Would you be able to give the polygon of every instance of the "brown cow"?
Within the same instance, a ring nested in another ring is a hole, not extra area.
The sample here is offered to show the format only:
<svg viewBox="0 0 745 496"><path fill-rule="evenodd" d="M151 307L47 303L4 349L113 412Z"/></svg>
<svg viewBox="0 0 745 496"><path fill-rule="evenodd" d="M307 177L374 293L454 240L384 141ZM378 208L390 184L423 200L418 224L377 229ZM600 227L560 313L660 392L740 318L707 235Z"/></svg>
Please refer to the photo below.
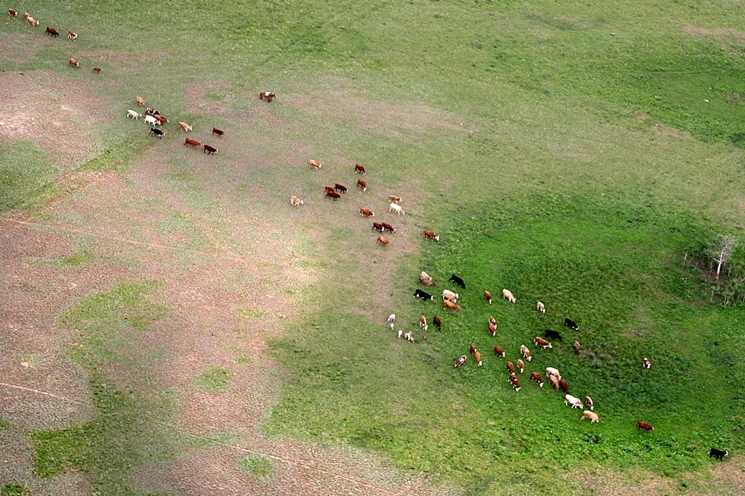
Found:
<svg viewBox="0 0 745 496"><path fill-rule="evenodd" d="M489 303L490 304L492 303L492 299L491 295L489 291L485 290L484 292L484 296L485 298Z"/></svg>
<svg viewBox="0 0 745 496"><path fill-rule="evenodd" d="M335 191L333 187L329 186L324 186L325 191L326 193L333 192Z"/></svg>
<svg viewBox="0 0 745 496"><path fill-rule="evenodd" d="M512 374L514 374L515 370L514 364L510 361L508 361L505 366L508 371Z"/></svg>
<svg viewBox="0 0 745 496"><path fill-rule="evenodd" d="M421 328L423 328L425 331L428 330L428 326L426 318L424 315L420 315L419 323Z"/></svg>
<svg viewBox="0 0 745 496"><path fill-rule="evenodd" d="M495 324L496 326L497 322L496 319L492 316L489 317L489 322Z"/></svg>
<svg viewBox="0 0 745 496"><path fill-rule="evenodd" d="M394 195L389 195L389 202L398 204L397 203L402 201L401 197Z"/></svg>
<svg viewBox="0 0 745 496"><path fill-rule="evenodd" d="M268 91L264 91L260 93L260 100L262 100L266 98L268 102L271 102L273 98L276 98L276 94L273 93Z"/></svg>
<svg viewBox="0 0 745 496"><path fill-rule="evenodd" d="M371 230L374 229L379 231L380 232L384 232L384 228L382 224L377 222L373 222L373 226ZM420 275L420 279L421 281L421 277Z"/></svg>
<svg viewBox="0 0 745 496"><path fill-rule="evenodd" d="M69 64L70 66L79 67L79 62L74 59L75 58L70 58L69 60Z"/></svg>
<svg viewBox="0 0 745 496"><path fill-rule="evenodd" d="M460 306L448 300L443 300L443 307L453 310L459 310L460 308Z"/></svg>
<svg viewBox="0 0 745 496"><path fill-rule="evenodd" d="M523 373L524 369L524 362L520 359L518 359L517 362L517 368L519 368L521 373Z"/></svg>
<svg viewBox="0 0 745 496"><path fill-rule="evenodd" d="M558 392L560 386L558 378L554 375L549 375L548 377L551 384Z"/></svg>
<svg viewBox="0 0 745 496"><path fill-rule="evenodd" d="M431 231L426 230L422 232L424 233L422 234L426 237L425 238L437 241L439 241L439 235Z"/></svg>
<svg viewBox="0 0 745 496"><path fill-rule="evenodd" d="M651 363L647 358L643 358L643 367L645 370L649 370L651 367Z"/></svg>
<svg viewBox="0 0 745 496"><path fill-rule="evenodd" d="M391 224L384 222L383 221L382 225L384 229L388 230L391 234L395 233L395 229Z"/></svg>
<svg viewBox="0 0 745 496"><path fill-rule="evenodd" d="M218 149L209 145L205 144L204 146L203 144L203 153L213 154L218 152Z"/></svg>
<svg viewBox="0 0 745 496"><path fill-rule="evenodd" d="M186 138L184 144L184 146L188 145L193 147L196 148L202 145L201 144L200 142L190 138Z"/></svg>
<svg viewBox="0 0 745 496"><path fill-rule="evenodd" d="M473 354L474 360L477 362L478 366L482 366L482 358L480 352L477 350L475 350Z"/></svg>
<svg viewBox="0 0 745 496"><path fill-rule="evenodd" d="M638 420L638 429L642 429L646 432L653 431L654 427L649 424L645 422L640 420L639 422Z"/></svg>
<svg viewBox="0 0 745 496"><path fill-rule="evenodd" d="M470 343L469 347L469 351L472 355L476 350L476 348L474 344L472 343Z"/></svg>
<svg viewBox="0 0 745 496"><path fill-rule="evenodd" d="M225 132L221 130L213 127L212 132L213 135L217 135L220 137L222 137L224 133Z"/></svg>
<svg viewBox="0 0 745 496"><path fill-rule="evenodd" d="M511 373L509 380L512 384L516 392L518 392L521 388L519 381L515 375Z"/></svg>
<svg viewBox="0 0 745 496"><path fill-rule="evenodd" d="M310 159L309 162L309 166L313 167L316 171L322 167L322 165L318 162L312 159Z"/></svg>
<svg viewBox="0 0 745 496"><path fill-rule="evenodd" d="M75 40L76 40L78 36L77 33L70 31L68 31L68 38L74 41Z"/></svg>
<svg viewBox="0 0 745 496"><path fill-rule="evenodd" d="M366 171L365 169L362 165L358 163L359 164L355 164L355 172L360 173L358 174L366 175Z"/></svg>
<svg viewBox="0 0 745 496"><path fill-rule="evenodd" d="M357 186L361 188L362 188L363 192L366 191L367 185L365 180L359 179L357 182Z"/></svg>
<svg viewBox="0 0 745 496"><path fill-rule="evenodd" d="M369 217L374 216L374 213L370 210L366 208L360 208L360 210L359 211L361 216L365 217Z"/></svg>
<svg viewBox="0 0 745 496"><path fill-rule="evenodd" d="M339 192L342 193L346 193L348 190L349 189L345 186L341 184L337 183L335 183L334 189Z"/></svg>
<svg viewBox="0 0 745 496"><path fill-rule="evenodd" d="M497 330L497 325L491 322L489 322L488 325L488 329L491 335L492 336L496 336Z"/></svg>
<svg viewBox="0 0 745 496"><path fill-rule="evenodd" d="M136 96L136 102L138 106L143 106L145 105L145 101L140 96Z"/></svg>
<svg viewBox="0 0 745 496"><path fill-rule="evenodd" d="M590 408L590 410L594 410L594 403L591 397L587 396L585 398L585 404L587 404Z"/></svg>
<svg viewBox="0 0 745 496"><path fill-rule="evenodd" d="M521 345L520 349L522 356L528 360L529 362L533 359L529 350L525 345Z"/></svg>
<svg viewBox="0 0 745 496"><path fill-rule="evenodd" d="M433 318L433 324L441 331L442 322L441 321L440 317L436 315L434 315Z"/></svg>
<svg viewBox="0 0 745 496"><path fill-rule="evenodd" d="M422 272L420 275L420 282L428 286L434 286L435 284L432 278L426 272ZM379 224L381 227L381 232L383 227L383 224Z"/></svg>
<svg viewBox="0 0 745 496"><path fill-rule="evenodd" d="M324 196L332 198L334 200L340 199L341 197L341 195L340 195L331 189L330 191L328 190L326 191L326 195Z"/></svg>
<svg viewBox="0 0 745 496"><path fill-rule="evenodd" d="M8 12L9 16L15 19L17 16L17 12L12 9L8 9Z"/></svg>
<svg viewBox="0 0 745 496"><path fill-rule="evenodd" d="M496 345L494 349L495 353L498 357L503 358L505 357L505 353L502 348L498 345Z"/></svg>
<svg viewBox="0 0 745 496"><path fill-rule="evenodd" d="M93 73L100 74L102 70L101 68L96 67L95 66L92 70Z"/></svg>
<svg viewBox="0 0 745 496"><path fill-rule="evenodd" d="M541 346L544 349L548 348L552 348L552 344L544 339L539 337L535 337L534 342L537 346Z"/></svg>
<svg viewBox="0 0 745 496"><path fill-rule="evenodd" d="M539 373L535 372L531 372L531 374L530 379L536 382L539 386L540 387L542 387L544 383L543 379Z"/></svg>
<svg viewBox="0 0 745 496"><path fill-rule="evenodd" d="M455 368L459 368L460 367L466 362L467 358L467 356L466 355L462 355L456 362L455 364Z"/></svg>
<svg viewBox="0 0 745 496"><path fill-rule="evenodd" d="M45 33L45 34L49 34L52 37L59 37L59 33L53 28L47 26Z"/></svg>
<svg viewBox="0 0 745 496"><path fill-rule="evenodd" d="M382 244L383 246L387 246L389 243L389 242L386 238L382 236L378 236L377 241L378 242Z"/></svg>
<svg viewBox="0 0 745 496"><path fill-rule="evenodd" d="M155 114L157 115L154 115L155 119L161 124L168 123L169 121L168 119L163 116L159 114Z"/></svg>
<svg viewBox="0 0 745 496"><path fill-rule="evenodd" d="M569 393L568 383L563 379L562 378L559 382L559 385L562 390L566 393Z"/></svg>

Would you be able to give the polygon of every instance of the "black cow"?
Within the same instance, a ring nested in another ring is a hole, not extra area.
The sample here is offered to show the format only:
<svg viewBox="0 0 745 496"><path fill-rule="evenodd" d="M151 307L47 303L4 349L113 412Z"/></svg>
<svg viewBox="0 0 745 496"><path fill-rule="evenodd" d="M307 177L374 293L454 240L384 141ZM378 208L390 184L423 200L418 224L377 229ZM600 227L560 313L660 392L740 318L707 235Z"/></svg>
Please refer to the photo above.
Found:
<svg viewBox="0 0 745 496"><path fill-rule="evenodd" d="M464 283L463 279L455 274L453 274L449 279L449 281L451 281L460 286L464 289L466 288L465 281Z"/></svg>
<svg viewBox="0 0 745 496"><path fill-rule="evenodd" d="M336 183L334 187L334 190L339 192L342 193L346 193L348 190L348 188L342 184Z"/></svg>
<svg viewBox="0 0 745 496"><path fill-rule="evenodd" d="M150 134L152 134L159 138L162 138L165 134L164 132L160 130L153 127L154 128L151 128Z"/></svg>
<svg viewBox="0 0 745 496"><path fill-rule="evenodd" d="M433 298L434 297L430 294L426 292L419 289L418 288L415 292L414 297L417 297L423 300L432 300Z"/></svg>
<svg viewBox="0 0 745 496"><path fill-rule="evenodd" d="M217 152L219 150L216 148L205 144L203 147L203 153L213 154Z"/></svg>
<svg viewBox="0 0 745 496"><path fill-rule="evenodd" d="M579 330L579 326L573 321L571 319L565 318L564 325L572 329L577 331Z"/></svg>
<svg viewBox="0 0 745 496"><path fill-rule="evenodd" d="M563 341L562 337L559 332L550 329L546 329L544 332L544 337L551 339L554 339L559 341Z"/></svg>
<svg viewBox="0 0 745 496"><path fill-rule="evenodd" d="M728 451L722 451L718 449L712 448L711 449L709 455L711 459L712 456L720 460L723 460L723 456L724 457L729 455Z"/></svg>

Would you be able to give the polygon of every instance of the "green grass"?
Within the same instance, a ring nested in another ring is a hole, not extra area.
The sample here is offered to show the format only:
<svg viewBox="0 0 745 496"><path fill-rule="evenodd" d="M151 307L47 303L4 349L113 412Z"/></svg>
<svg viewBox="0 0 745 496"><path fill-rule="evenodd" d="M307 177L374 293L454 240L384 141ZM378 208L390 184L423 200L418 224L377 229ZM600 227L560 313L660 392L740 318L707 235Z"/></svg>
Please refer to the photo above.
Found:
<svg viewBox="0 0 745 496"><path fill-rule="evenodd" d="M214 392L223 392L229 387L230 381L235 374L230 370L223 367L214 366L198 375L195 381L196 386L201 389Z"/></svg>
<svg viewBox="0 0 745 496"><path fill-rule="evenodd" d="M262 481L267 482L270 480L274 470L274 466L270 458L260 455L250 455L241 459L239 462L240 467L247 472Z"/></svg>
<svg viewBox="0 0 745 496"><path fill-rule="evenodd" d="M29 496L33 493L22 485L12 484L5 484L0 489L0 496Z"/></svg>
<svg viewBox="0 0 745 496"><path fill-rule="evenodd" d="M20 208L28 196L32 195L56 179L61 172L59 168L52 165L50 156L33 142L20 139L9 146L4 144L0 146L0 185L2 189L0 196L0 213L15 209Z"/></svg>

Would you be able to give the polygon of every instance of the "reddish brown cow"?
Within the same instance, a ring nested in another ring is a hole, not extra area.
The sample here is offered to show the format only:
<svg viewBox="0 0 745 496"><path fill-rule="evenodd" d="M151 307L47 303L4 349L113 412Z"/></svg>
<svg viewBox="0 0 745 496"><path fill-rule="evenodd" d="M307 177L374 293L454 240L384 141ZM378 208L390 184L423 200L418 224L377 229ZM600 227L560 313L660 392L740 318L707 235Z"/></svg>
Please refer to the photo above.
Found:
<svg viewBox="0 0 745 496"><path fill-rule="evenodd" d="M362 188L363 192L366 191L367 185L365 180L359 179L357 182L357 186L361 188Z"/></svg>
<svg viewBox="0 0 745 496"><path fill-rule="evenodd" d="M168 119L161 115L157 114L158 115L154 115L155 119L159 121L161 125L162 124L170 122L169 121Z"/></svg>
<svg viewBox="0 0 745 496"><path fill-rule="evenodd" d="M335 191L333 187L329 186L324 186L325 191L326 193L333 192Z"/></svg>
<svg viewBox="0 0 745 496"><path fill-rule="evenodd" d="M469 347L469 351L472 355L476 350L475 345L472 343L470 343Z"/></svg>
<svg viewBox="0 0 745 496"><path fill-rule="evenodd" d="M401 197L394 195L389 195L389 202L398 204L397 203L402 201Z"/></svg>
<svg viewBox="0 0 745 496"><path fill-rule="evenodd" d="M443 307L453 310L459 310L460 308L460 306L448 300L443 300Z"/></svg>
<svg viewBox="0 0 745 496"><path fill-rule="evenodd" d="M70 31L68 31L68 38L74 41L75 40L76 40L78 36L77 33Z"/></svg>
<svg viewBox="0 0 745 496"><path fill-rule="evenodd" d="M218 135L219 137L223 136L224 132L222 130L213 127L212 132L213 135Z"/></svg>
<svg viewBox="0 0 745 496"><path fill-rule="evenodd" d="M383 246L387 246L389 243L389 242L386 238L382 236L378 236L377 241L378 242L382 244Z"/></svg>
<svg viewBox="0 0 745 496"><path fill-rule="evenodd" d="M523 373L524 369L524 362L520 359L518 359L517 362L517 368L519 368L521 373Z"/></svg>
<svg viewBox="0 0 745 496"><path fill-rule="evenodd" d="M509 379L513 386L513 387L517 393L521 388L521 387L517 378L514 374L512 374Z"/></svg>
<svg viewBox="0 0 745 496"><path fill-rule="evenodd" d="M70 66L79 67L79 62L75 60L77 59L71 58L69 60L69 64Z"/></svg>
<svg viewBox="0 0 745 496"><path fill-rule="evenodd" d="M494 349L495 353L498 357L503 358L505 357L505 353L502 348L498 345L496 345Z"/></svg>
<svg viewBox="0 0 745 496"><path fill-rule="evenodd" d="M645 431L646 432L653 431L654 427L649 424L645 422L640 420L639 422L638 420L638 430L641 429Z"/></svg>
<svg viewBox="0 0 745 496"><path fill-rule="evenodd" d="M52 37L59 37L59 33L53 28L49 27L46 27L46 29L45 34L49 34Z"/></svg>
<svg viewBox="0 0 745 496"><path fill-rule="evenodd" d="M534 344L543 348L543 349L548 348L552 348L552 347L551 343L539 337L535 337L534 342Z"/></svg>
<svg viewBox="0 0 745 496"><path fill-rule="evenodd" d="M542 377L539 373L535 372L531 372L530 379L536 382L539 386L540 387L542 387L544 382Z"/></svg>
<svg viewBox="0 0 745 496"><path fill-rule="evenodd" d="M590 396L586 396L585 399L585 403L588 407L589 405L590 410L594 410L594 403Z"/></svg>
<svg viewBox="0 0 745 496"><path fill-rule="evenodd" d="M566 393L569 393L568 383L563 379L562 378L559 382L559 385L562 390Z"/></svg>
<svg viewBox="0 0 745 496"><path fill-rule="evenodd" d="M366 175L366 171L364 167L360 164L355 164L355 172L360 173L358 174Z"/></svg>
<svg viewBox="0 0 745 496"><path fill-rule="evenodd" d="M382 225L384 229L388 230L391 234L395 233L395 229L391 224L384 222L383 221Z"/></svg>
<svg viewBox="0 0 745 496"><path fill-rule="evenodd" d="M484 292L484 296L485 298L489 303L490 304L492 303L492 299L491 295L489 291L485 290Z"/></svg>
<svg viewBox="0 0 745 496"><path fill-rule="evenodd" d="M422 232L424 233L422 234L426 237L425 238L437 241L439 241L439 235L431 231L426 230Z"/></svg>
<svg viewBox="0 0 745 496"><path fill-rule="evenodd" d="M528 360L530 362L532 358L531 354L529 350L525 345L521 345L520 349L521 351L522 356Z"/></svg>
<svg viewBox="0 0 745 496"><path fill-rule="evenodd" d="M477 350L475 350L473 354L474 360L477 362L478 366L482 366L482 358L480 352Z"/></svg>
<svg viewBox="0 0 745 496"><path fill-rule="evenodd" d="M497 330L497 325L491 322L488 323L488 328L491 335L492 336L496 336Z"/></svg>
<svg viewBox="0 0 745 496"><path fill-rule="evenodd" d="M218 152L218 149L209 145L205 144L204 146L203 144L203 153L213 154Z"/></svg>
<svg viewBox="0 0 745 496"><path fill-rule="evenodd" d="M433 324L439 329L437 330L441 330L442 323L440 317L436 315L434 315L433 318Z"/></svg>
<svg viewBox="0 0 745 496"><path fill-rule="evenodd" d="M186 138L184 144L184 146L188 145L193 147L196 148L202 145L201 144L200 142L190 138Z"/></svg>
<svg viewBox="0 0 745 496"><path fill-rule="evenodd" d="M384 228L382 224L377 222L373 222L373 226L371 230L374 229L379 231L380 232L384 232Z"/></svg>
<svg viewBox="0 0 745 496"><path fill-rule="evenodd" d="M92 70L93 73L100 74L102 70L101 68L96 67L95 66Z"/></svg>
<svg viewBox="0 0 745 496"><path fill-rule="evenodd" d="M492 316L489 317L489 322L494 324L495 326L497 323L496 319Z"/></svg>
<svg viewBox="0 0 745 496"><path fill-rule="evenodd" d="M260 93L260 100L262 100L266 98L268 102L271 102L273 98L276 98L276 94L273 93L268 91L264 91Z"/></svg>
<svg viewBox="0 0 745 496"><path fill-rule="evenodd" d="M514 364L510 361L508 361L505 366L508 371L512 374L514 374L515 370Z"/></svg>
<svg viewBox="0 0 745 496"><path fill-rule="evenodd" d="M327 189L325 197L329 197L332 198L334 200L340 199L341 197L341 195L340 195L331 189L329 192Z"/></svg>
<svg viewBox="0 0 745 496"><path fill-rule="evenodd" d="M428 330L428 326L426 318L424 315L420 315L419 324L420 322L420 327L424 329L425 331Z"/></svg>
<svg viewBox="0 0 745 496"><path fill-rule="evenodd" d="M643 367L645 370L649 370L651 367L651 363L647 358L643 358Z"/></svg>
<svg viewBox="0 0 745 496"><path fill-rule="evenodd" d="M360 210L359 211L361 216L365 217L369 217L374 216L374 213L370 210L366 208L360 208Z"/></svg>
<svg viewBox="0 0 745 496"><path fill-rule="evenodd" d="M16 18L17 16L17 12L12 9L8 9L8 13L12 18Z"/></svg>

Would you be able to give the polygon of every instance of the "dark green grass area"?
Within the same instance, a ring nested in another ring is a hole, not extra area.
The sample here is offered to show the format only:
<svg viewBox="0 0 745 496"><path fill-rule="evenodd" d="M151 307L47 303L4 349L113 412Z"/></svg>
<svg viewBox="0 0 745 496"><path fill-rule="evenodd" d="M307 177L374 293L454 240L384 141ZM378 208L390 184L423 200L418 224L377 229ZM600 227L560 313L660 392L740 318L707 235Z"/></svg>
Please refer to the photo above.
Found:
<svg viewBox="0 0 745 496"><path fill-rule="evenodd" d="M556 467L566 470L580 469L589 458L609 468L640 467L668 475L707 467L710 446L742 447L745 367L741 359L745 350L736 340L745 310L708 303L708 285L681 261L691 239L707 236L709 231L691 216L658 208L583 198L531 197L465 213L450 231L441 232L442 242L425 244L421 267L402 268L398 292L400 328L413 330L420 339L422 332L412 324L419 313L440 315L444 322L442 333L430 328L428 340L411 344L399 339L383 324L327 307L288 338L274 345L292 375L281 402L273 411L266 428L272 434L290 434L322 442L342 442L383 451L400 467L460 480L476 487L488 487L509 469ZM558 367L576 397L593 396L601 424L580 423L581 412L562 405L564 396L547 385L541 389L527 379L532 369L544 375L546 366ZM411 299L420 269L434 276L437 292L449 287L459 293L462 310L453 314L434 303ZM528 345L534 357L520 376L522 390L516 394L506 380L505 360L517 361L521 344ZM531 341L550 327L565 337L550 350L538 350ZM484 364L480 369L471 358L460 371L453 368L456 359L467 352L471 342L482 352ZM465 291L446 281L454 271L468 282ZM498 335L492 338L486 329L489 314L498 320ZM518 297L515 305L500 298L502 288L508 288ZM638 419L656 426L653 433L636 432ZM496 359L492 350L497 343L507 351L507 360ZM574 319L580 326L578 333L563 326L565 316ZM645 356L653 362L652 370L643 371L641 363ZM490 306L482 296L486 288L496 297ZM578 357L571 346L576 338L584 350ZM540 299L548 311L541 315L534 307ZM540 485L543 477L537 472L527 477Z"/></svg>
<svg viewBox="0 0 745 496"><path fill-rule="evenodd" d="M22 485L12 484L7 484L0 487L0 496L29 496L33 493Z"/></svg>
<svg viewBox="0 0 745 496"><path fill-rule="evenodd" d="M33 142L24 140L19 140L10 145L0 144L0 213L19 208L28 197L55 180L61 171L58 167L52 165L50 156Z"/></svg>

